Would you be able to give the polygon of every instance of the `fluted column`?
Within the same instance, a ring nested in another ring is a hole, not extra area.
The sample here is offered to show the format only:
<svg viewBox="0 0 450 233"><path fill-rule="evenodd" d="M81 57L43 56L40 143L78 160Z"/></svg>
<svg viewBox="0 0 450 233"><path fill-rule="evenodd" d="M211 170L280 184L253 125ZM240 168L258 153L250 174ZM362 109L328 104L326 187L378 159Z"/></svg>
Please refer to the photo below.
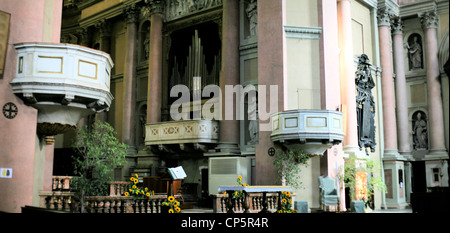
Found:
<svg viewBox="0 0 450 233"><path fill-rule="evenodd" d="M137 28L136 23L138 19L139 12L138 7L134 4L123 7L123 12L125 17L126 23L126 33L127 37L126 48L126 54L124 74L124 81L123 104L123 129L122 138L124 143L130 146L130 151L135 151L135 119L134 115L136 110L136 55L135 47L136 49Z"/></svg>
<svg viewBox="0 0 450 233"><path fill-rule="evenodd" d="M234 0L223 0L223 13L222 36L222 66L220 76L220 87L223 95L225 94L225 85L230 85L234 86L239 84L239 75L240 71L239 64L239 2ZM232 111L235 112L236 101L238 97L234 97L232 95L228 95L223 98L222 105L222 119L220 122L220 147L222 151L237 152L240 135L239 121L234 117L231 119L225 119L226 110L231 111L227 108L233 108ZM229 103L234 103L233 106L226 106L227 101ZM232 100L228 101L224 98L232 98Z"/></svg>
<svg viewBox="0 0 450 233"><path fill-rule="evenodd" d="M359 149L357 134L358 136L357 127L356 98L355 75L353 44L352 36L351 1L349 0L337 0L338 22L338 31L340 55L340 81L342 110L344 114L344 131L345 135L343 143L344 147L344 153L351 155L364 155Z"/></svg>
<svg viewBox="0 0 450 233"><path fill-rule="evenodd" d="M439 68L438 53L437 28L439 23L437 12L427 12L420 14L420 18L425 36L425 60L427 81L429 126L429 134L430 150L427 157L448 158L448 154L445 147L445 131L443 113L442 97L441 92L441 87L439 79L440 72Z"/></svg>
<svg viewBox="0 0 450 233"><path fill-rule="evenodd" d="M403 26L402 22L400 18L395 18L392 23L391 26L393 37L393 50L394 68L396 76L395 81L396 105L397 128L398 138L398 150L400 154L408 158L411 158L411 147L409 139L409 125L407 97L407 91L405 71L405 66L403 38Z"/></svg>
<svg viewBox="0 0 450 233"><path fill-rule="evenodd" d="M161 121L162 93L162 70L163 36L162 32L163 26L163 21L164 17L163 12L164 1L154 0L145 1L149 4L150 12L151 16L150 17L151 24L150 25L149 64L147 102L147 123L155 123Z"/></svg>
<svg viewBox="0 0 450 233"><path fill-rule="evenodd" d="M390 28L390 18L391 16L387 10L380 10L377 15L378 21L379 40L380 48L380 64L382 69L381 78L382 97L383 105L383 120L384 142L384 159L395 160L401 160L400 156L398 152L397 135L397 129L395 109L395 103L394 86L391 51L391 46L390 39L391 41Z"/></svg>

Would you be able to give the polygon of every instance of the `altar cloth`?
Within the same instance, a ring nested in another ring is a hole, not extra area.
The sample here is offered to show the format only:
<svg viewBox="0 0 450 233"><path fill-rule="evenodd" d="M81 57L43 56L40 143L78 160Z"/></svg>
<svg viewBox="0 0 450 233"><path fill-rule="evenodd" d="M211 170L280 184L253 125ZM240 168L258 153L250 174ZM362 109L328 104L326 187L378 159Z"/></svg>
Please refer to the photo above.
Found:
<svg viewBox="0 0 450 233"><path fill-rule="evenodd" d="M230 191L244 191L248 193L252 193L271 192L278 192L287 191L292 192L292 188L289 186L273 186L267 185L265 186L220 186L218 189L219 192Z"/></svg>

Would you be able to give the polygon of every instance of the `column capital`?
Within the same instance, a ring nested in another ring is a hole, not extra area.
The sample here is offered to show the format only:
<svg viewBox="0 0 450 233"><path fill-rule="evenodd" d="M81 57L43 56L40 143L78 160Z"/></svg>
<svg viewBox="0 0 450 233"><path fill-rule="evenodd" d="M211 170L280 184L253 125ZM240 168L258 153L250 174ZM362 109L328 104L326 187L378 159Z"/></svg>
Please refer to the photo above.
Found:
<svg viewBox="0 0 450 233"><path fill-rule="evenodd" d="M94 24L95 28L99 30L101 38L102 37L110 37L111 35L111 23L108 21L104 19L102 19Z"/></svg>
<svg viewBox="0 0 450 233"><path fill-rule="evenodd" d="M437 28L439 23L439 20L436 8L434 11L433 11L418 13L418 15L420 18L420 19L422 26L423 29L432 28Z"/></svg>
<svg viewBox="0 0 450 233"><path fill-rule="evenodd" d="M145 0L145 3L148 5L150 14L163 14L164 12L165 4L165 0Z"/></svg>
<svg viewBox="0 0 450 233"><path fill-rule="evenodd" d="M127 23L135 23L138 21L140 10L139 12L139 8L134 2L133 4L127 5L122 8L122 12L124 16Z"/></svg>
<svg viewBox="0 0 450 233"><path fill-rule="evenodd" d="M391 24L391 19L393 15L392 11L388 9L377 10L377 16L378 26L390 26Z"/></svg>
<svg viewBox="0 0 450 233"><path fill-rule="evenodd" d="M393 34L403 34L403 22L400 17L396 17L391 20L391 29Z"/></svg>

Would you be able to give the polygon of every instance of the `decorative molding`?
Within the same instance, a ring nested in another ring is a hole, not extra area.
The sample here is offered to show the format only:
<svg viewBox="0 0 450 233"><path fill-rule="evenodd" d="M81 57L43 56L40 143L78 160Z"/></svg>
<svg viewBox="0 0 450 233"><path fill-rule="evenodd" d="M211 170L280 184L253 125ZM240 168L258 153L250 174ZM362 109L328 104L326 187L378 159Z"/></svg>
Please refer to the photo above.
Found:
<svg viewBox="0 0 450 233"><path fill-rule="evenodd" d="M195 0L165 0L162 4L166 7L163 10L165 14L165 20L170 21L182 18L207 10L222 6L222 0L205 0L201 1ZM145 0L148 1L156 1L154 0Z"/></svg>
<svg viewBox="0 0 450 233"><path fill-rule="evenodd" d="M433 11L431 11L419 13L418 14L419 17L422 25L422 28L426 29L427 28L438 28L439 22L439 18L436 7Z"/></svg>
<svg viewBox="0 0 450 233"><path fill-rule="evenodd" d="M318 27L310 27L290 26L286 26L285 24L284 29L286 33L286 37L289 38L309 39L320 39L320 35L322 32L322 28Z"/></svg>

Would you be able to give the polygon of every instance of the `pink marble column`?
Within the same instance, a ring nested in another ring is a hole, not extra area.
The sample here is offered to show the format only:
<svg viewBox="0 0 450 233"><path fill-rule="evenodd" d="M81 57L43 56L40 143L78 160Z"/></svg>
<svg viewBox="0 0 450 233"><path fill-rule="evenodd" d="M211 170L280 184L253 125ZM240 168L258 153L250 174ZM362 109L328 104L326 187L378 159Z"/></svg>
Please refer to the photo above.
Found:
<svg viewBox="0 0 450 233"><path fill-rule="evenodd" d="M220 75L220 87L223 95L225 94L225 85L236 85L240 83L239 48L239 2L234 0L223 0L222 43L222 67ZM228 102L234 102L233 106L226 106L227 101L223 99L222 110L222 119L220 122L220 146L221 150L229 150L236 151L237 145L239 144L240 132L239 122L234 115L233 120L225 120L225 111L236 111L236 97L228 95L223 98L235 98Z"/></svg>
<svg viewBox="0 0 450 233"><path fill-rule="evenodd" d="M340 54L339 58L340 62L340 80L342 112L344 113L344 131L345 135L343 143L345 153L353 155L360 153L357 136L357 124L356 101L355 72L354 58L352 34L351 2L350 0L349 0L337 0L338 33Z"/></svg>
<svg viewBox="0 0 450 233"><path fill-rule="evenodd" d="M132 147L129 149L133 149L135 146L135 126L136 96L136 53L135 49L136 45L137 28L136 25L137 19L139 12L138 8L134 4L124 7L124 11L126 19L127 34L126 53L125 68L124 73L123 112L123 143L124 143Z"/></svg>
<svg viewBox="0 0 450 233"><path fill-rule="evenodd" d="M407 97L407 90L405 72L404 46L403 43L403 27L402 22L400 18L396 18L391 25L392 32L393 36L393 48L394 68L396 76L395 81L396 105L396 109L398 141L398 149L399 153L407 157L411 157L411 147L409 139L409 125Z"/></svg>
<svg viewBox="0 0 450 233"><path fill-rule="evenodd" d="M438 24L438 17L437 12L427 12L421 14L420 17L425 36L425 63L427 79L428 105L428 120L430 129L429 130L429 140L430 144L428 157L448 158L448 154L445 147L445 141L443 110L441 90L441 87L439 79L440 71L439 73L438 50L437 30Z"/></svg>
<svg viewBox="0 0 450 233"><path fill-rule="evenodd" d="M395 109L395 103L394 86L391 51L391 46L390 39L391 41L390 26L390 18L391 16L386 9L378 12L377 16L378 20L379 41L380 47L380 62L382 70L381 76L381 80L383 115L384 147L384 159L393 159L397 160L399 156L398 152L397 135L397 129Z"/></svg>
<svg viewBox="0 0 450 233"><path fill-rule="evenodd" d="M321 83L321 109L332 110L338 109L341 103L340 89L335 87L340 87L339 68L339 48L337 14L337 7L336 0L318 0L319 27L322 27L322 33L319 40ZM344 163L343 154L343 148L342 144L340 144L328 149L323 159L326 159L327 166L326 171L322 170L320 171L333 178L336 178L339 170L335 168L343 167ZM340 189L341 202L340 209L345 210L345 189ZM339 185L343 187L343 182Z"/></svg>
<svg viewBox="0 0 450 233"><path fill-rule="evenodd" d="M162 93L162 67L163 39L162 35L163 23L164 16L162 12L163 3L156 1L151 1L149 5L151 13L150 22L151 20L150 29L150 34L149 69L149 73L147 99L147 123L152 123L161 122Z"/></svg>

